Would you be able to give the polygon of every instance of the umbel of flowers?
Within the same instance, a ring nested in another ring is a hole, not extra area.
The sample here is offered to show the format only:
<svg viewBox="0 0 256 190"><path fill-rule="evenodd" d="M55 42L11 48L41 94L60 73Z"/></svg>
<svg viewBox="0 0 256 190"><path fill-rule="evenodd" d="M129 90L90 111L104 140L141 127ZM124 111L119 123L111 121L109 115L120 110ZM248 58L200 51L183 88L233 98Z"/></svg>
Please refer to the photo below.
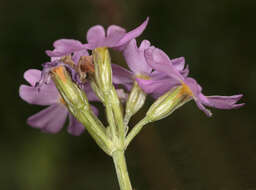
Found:
<svg viewBox="0 0 256 190"><path fill-rule="evenodd" d="M86 130L104 152L113 158L119 183L121 190L132 190L127 170L124 153L130 143L146 124L165 118L190 100L194 100L198 108L208 116L213 115L205 106L221 109L233 109L241 107L243 103L236 104L243 95L223 96L205 96L202 92L202 88L193 78L189 77L189 70L183 57L171 59L162 50L151 45L148 40L144 40L137 46L136 38L144 31L148 23L148 17L140 26L128 32L124 29L115 25L108 26L106 33L102 26L98 25L91 27L87 33L87 44L71 39L61 39L54 42L54 49L45 51L51 60L43 64L42 70L30 69L25 72L24 77L29 85L20 85L19 94L22 99L29 103L48 107L28 118L28 124L44 132L55 133L60 131L68 116L69 122L67 130L70 134L78 136ZM144 117L133 127L129 126L129 119L140 110L144 104L147 96L151 96L156 100L149 108ZM129 70L112 63L108 48L116 50L123 54ZM98 110L90 102L97 101L104 105L108 126L104 126L98 117Z"/></svg>

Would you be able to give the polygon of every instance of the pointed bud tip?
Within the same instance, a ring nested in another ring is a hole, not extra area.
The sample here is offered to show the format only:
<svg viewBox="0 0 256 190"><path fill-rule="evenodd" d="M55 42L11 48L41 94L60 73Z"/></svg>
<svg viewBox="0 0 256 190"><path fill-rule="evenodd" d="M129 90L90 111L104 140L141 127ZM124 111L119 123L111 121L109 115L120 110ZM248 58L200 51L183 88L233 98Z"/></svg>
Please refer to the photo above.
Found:
<svg viewBox="0 0 256 190"><path fill-rule="evenodd" d="M52 69L52 73L53 73L57 76L63 81L61 82L65 82L66 81L66 77L64 71L65 73L64 67L62 66L58 66Z"/></svg>

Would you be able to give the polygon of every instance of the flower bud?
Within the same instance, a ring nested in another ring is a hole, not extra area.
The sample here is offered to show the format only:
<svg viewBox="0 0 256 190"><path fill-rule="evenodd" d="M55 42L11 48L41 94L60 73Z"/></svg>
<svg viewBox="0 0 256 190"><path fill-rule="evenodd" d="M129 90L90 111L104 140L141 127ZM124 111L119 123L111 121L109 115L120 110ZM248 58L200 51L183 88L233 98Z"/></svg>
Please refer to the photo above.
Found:
<svg viewBox="0 0 256 190"><path fill-rule="evenodd" d="M78 87L72 80L69 74L64 66L58 66L53 68L51 72L53 80L60 94L65 102L65 104L68 109L73 115L76 119L82 123L93 138L96 142L107 154L111 155L112 149L112 143L106 135L105 132L105 128L98 118L94 115L90 108L90 105L86 96L85 92Z"/></svg>
<svg viewBox="0 0 256 190"><path fill-rule="evenodd" d="M184 93L185 88L182 84L182 86L179 86L167 92L156 100L151 106L146 114L147 119L151 122L159 120L164 118L168 116L172 113L177 109L187 102L192 99L190 95L186 93Z"/></svg>
<svg viewBox="0 0 256 190"><path fill-rule="evenodd" d="M99 88L104 91L108 91L112 86L112 73L111 64L111 60L108 49L105 47L101 47L99 48L95 48L97 49L93 50L93 60L95 67L95 76L96 82Z"/></svg>
<svg viewBox="0 0 256 190"><path fill-rule="evenodd" d="M69 74L65 68L64 66L60 66L53 68L51 72L52 74L52 78L61 95L64 100L67 107L70 111L71 113L75 115L75 110L79 109L80 106L83 105L83 109L90 109L90 106L87 98L84 92L85 91L80 90L80 88L74 83L73 82Z"/></svg>
<svg viewBox="0 0 256 190"><path fill-rule="evenodd" d="M99 89L98 85L97 85L95 80L91 80L90 84L92 89L93 89L93 91L101 101L102 102L104 102L104 95L100 89Z"/></svg>
<svg viewBox="0 0 256 190"><path fill-rule="evenodd" d="M143 91L138 85L136 81L135 81L132 89L128 97L126 105L126 110L125 121L127 124L130 118L130 117L139 111L142 106L144 105L146 97L146 95Z"/></svg>

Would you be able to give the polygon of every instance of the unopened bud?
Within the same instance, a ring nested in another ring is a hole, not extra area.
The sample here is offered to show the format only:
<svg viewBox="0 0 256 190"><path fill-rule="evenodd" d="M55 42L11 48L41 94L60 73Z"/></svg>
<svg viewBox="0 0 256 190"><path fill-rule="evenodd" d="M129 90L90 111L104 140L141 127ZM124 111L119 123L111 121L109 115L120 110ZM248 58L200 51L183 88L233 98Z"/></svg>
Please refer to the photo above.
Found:
<svg viewBox="0 0 256 190"><path fill-rule="evenodd" d="M95 76L96 82L99 88L104 91L108 91L112 86L112 73L111 64L111 60L108 49L105 47L101 47L99 48L95 48L97 49L93 50L93 60L95 67Z"/></svg>
<svg viewBox="0 0 256 190"><path fill-rule="evenodd" d="M64 66L60 66L53 68L51 72L52 74L52 78L61 95L65 102L68 109L69 109L71 113L75 115L75 110L79 109L79 105L83 105L84 109L90 109L90 106L87 98L84 92L85 91L80 90L80 89L72 80L69 73L67 71Z"/></svg>
<svg viewBox="0 0 256 190"><path fill-rule="evenodd" d="M104 96L102 92L99 88L95 80L91 80L90 84L92 89L93 89L94 92L101 101L102 102L104 102Z"/></svg>
<svg viewBox="0 0 256 190"><path fill-rule="evenodd" d="M177 109L183 105L187 102L192 99L190 95L188 93L184 93L184 88L186 88L182 85L183 86L179 86L167 92L156 100L151 106L146 114L147 119L151 122L159 120L164 118L168 116L172 113Z"/></svg>
<svg viewBox="0 0 256 190"><path fill-rule="evenodd" d="M136 81L135 81L132 89L128 97L128 99L126 105L126 112L125 121L127 124L131 116L138 112L143 105L144 105L146 97L146 95L143 91L138 85Z"/></svg>

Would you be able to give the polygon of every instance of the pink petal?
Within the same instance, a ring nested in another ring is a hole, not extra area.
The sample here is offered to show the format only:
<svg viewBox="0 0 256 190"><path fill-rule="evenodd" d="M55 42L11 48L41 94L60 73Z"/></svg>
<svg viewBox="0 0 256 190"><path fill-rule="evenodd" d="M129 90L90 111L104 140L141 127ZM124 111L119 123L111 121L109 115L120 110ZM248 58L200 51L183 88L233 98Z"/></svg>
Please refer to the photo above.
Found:
<svg viewBox="0 0 256 190"><path fill-rule="evenodd" d="M134 39L132 40L131 40L124 50L123 53L124 56L127 64L130 69L132 70L135 75L138 74L144 74L149 75L152 70L152 69L147 63L145 59L143 46L141 49L137 48L136 40ZM144 46L149 44L144 44L147 42L143 42L145 43L141 45Z"/></svg>
<svg viewBox="0 0 256 190"><path fill-rule="evenodd" d="M112 79L114 84L122 84L133 83L133 81L132 77L133 77L131 72L124 68L118 65L114 64L110 65L112 66L112 73L113 71Z"/></svg>
<svg viewBox="0 0 256 190"><path fill-rule="evenodd" d="M69 122L68 129L68 133L72 134L70 135L78 136L82 134L84 132L85 128L82 123L79 122L72 114L68 114L69 116ZM96 107L92 106L91 107L91 108L94 114L97 115L98 115L98 109Z"/></svg>
<svg viewBox="0 0 256 190"><path fill-rule="evenodd" d="M97 25L92 27L88 30L87 35L87 39L88 43L93 45L94 46L90 48L93 49L99 45L100 43L104 42L105 38L106 38L105 36L105 32L104 28L100 25Z"/></svg>
<svg viewBox="0 0 256 190"><path fill-rule="evenodd" d="M155 69L149 76L151 77L149 78L152 78L154 80L158 80L170 78L169 77L166 73L156 71Z"/></svg>
<svg viewBox="0 0 256 190"><path fill-rule="evenodd" d="M145 57L147 62L151 67L157 71L166 73L168 75L172 78L176 80L184 80L184 78L176 69L172 64L171 61L167 55L161 50L157 48L151 47L145 50Z"/></svg>
<svg viewBox="0 0 256 190"><path fill-rule="evenodd" d="M27 121L29 125L35 128L38 128L45 132L54 133L56 133L60 131L64 124L68 113L67 109L63 106L59 104L54 104L45 109L44 109L36 114L29 117Z"/></svg>
<svg viewBox="0 0 256 190"><path fill-rule="evenodd" d="M73 115L69 114L68 113L69 117L69 121L68 130L67 128L68 133L75 136L79 136L84 132L85 128Z"/></svg>
<svg viewBox="0 0 256 190"><path fill-rule="evenodd" d="M84 90L89 101L99 101L99 99L92 89L89 83L86 83L86 84L83 89Z"/></svg>
<svg viewBox="0 0 256 190"><path fill-rule="evenodd" d="M60 57L71 54L72 53L76 51L82 50L83 49L87 47L80 42L81 41L70 39L61 39L56 41L55 41L53 45L55 48L55 49L51 51L52 50L47 50L46 53L48 56L53 57Z"/></svg>
<svg viewBox="0 0 256 190"><path fill-rule="evenodd" d="M240 94L239 95L227 96L206 96L204 100L203 98L203 104L207 105L208 106L220 109L236 109L242 107L244 104L245 103L235 104L244 96Z"/></svg>
<svg viewBox="0 0 256 190"><path fill-rule="evenodd" d="M185 65L185 58L184 57L181 57L177 58L171 59L171 61L173 65L178 71L182 71L184 69Z"/></svg>
<svg viewBox="0 0 256 190"><path fill-rule="evenodd" d="M171 80L168 78L169 79L155 80L147 80L136 78L136 82L137 81L139 86L143 89L144 92L149 94L152 93L155 95L153 96L158 96L163 95L163 94L179 84L177 81Z"/></svg>
<svg viewBox="0 0 256 190"><path fill-rule="evenodd" d="M151 44L150 43L148 40L143 40L140 45L139 50L143 51L144 50L145 50L150 47Z"/></svg>
<svg viewBox="0 0 256 190"><path fill-rule="evenodd" d="M58 102L58 96L59 98L58 92L55 86L51 85L43 85L40 89L40 91L37 90L39 89L29 86L25 85L21 85L19 89L19 94L22 99L27 102L31 104L42 105L50 105Z"/></svg>
<svg viewBox="0 0 256 190"><path fill-rule="evenodd" d="M202 103L201 101L194 97L194 99L199 109L203 111L208 117L211 117L212 115L212 113L209 109L205 108L205 107Z"/></svg>
<svg viewBox="0 0 256 190"><path fill-rule="evenodd" d="M123 28L115 25L112 25L108 27L107 32L106 45L107 46L112 47L110 46L115 46L116 43L125 36L126 32L127 31Z"/></svg>
<svg viewBox="0 0 256 190"><path fill-rule="evenodd" d="M36 82L38 82L40 80L41 76L41 71L36 69L31 69L27 70L24 74L24 77L27 82L30 82L28 83L32 86L35 86Z"/></svg>
<svg viewBox="0 0 256 190"><path fill-rule="evenodd" d="M116 47L121 46L133 39L137 37L142 34L142 33L145 29L148 23L149 19L149 17L146 18L146 19L141 25L127 33L126 34L119 42L115 45Z"/></svg>

